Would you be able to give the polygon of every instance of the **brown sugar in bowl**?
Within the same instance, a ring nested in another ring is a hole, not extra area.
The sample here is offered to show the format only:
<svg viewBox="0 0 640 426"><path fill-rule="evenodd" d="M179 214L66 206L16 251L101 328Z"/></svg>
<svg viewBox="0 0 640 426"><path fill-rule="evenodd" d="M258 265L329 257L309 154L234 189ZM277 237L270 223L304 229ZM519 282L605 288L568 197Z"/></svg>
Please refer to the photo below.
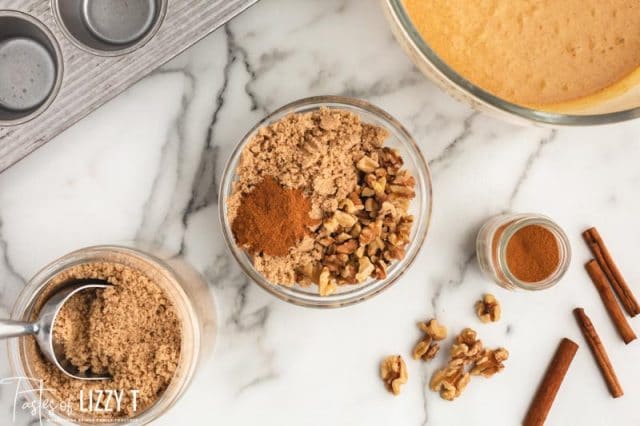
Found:
<svg viewBox="0 0 640 426"><path fill-rule="evenodd" d="M160 351L155 355L159 361L157 373L171 375L166 386L162 385L146 407L124 416L96 416L96 412L61 411L63 407L55 394L44 393L43 397L58 407L52 411L43 410L43 418L55 424L79 424L96 423L111 425L133 422L137 424L149 424L170 409L185 392L200 364L212 352L216 333L215 306L207 285L200 275L181 258L145 246L142 252L134 242L131 247L121 246L97 246L85 248L72 252L53 261L37 273L27 284L18 297L11 314L12 319L26 321L32 318L42 300L59 285L65 285L66 281L56 282L55 278L85 265L102 264L122 265L125 269L135 270L153 282L171 303L180 325L180 354L174 369L168 369L162 360L165 354ZM29 336L8 340L9 362L12 376L40 379L38 371L43 372L35 366L34 347ZM37 381L21 382L23 389L32 391L24 393L29 402L38 402ZM54 388L62 382L55 381L48 384L47 388ZM86 390L91 390L93 385L87 385Z"/></svg>

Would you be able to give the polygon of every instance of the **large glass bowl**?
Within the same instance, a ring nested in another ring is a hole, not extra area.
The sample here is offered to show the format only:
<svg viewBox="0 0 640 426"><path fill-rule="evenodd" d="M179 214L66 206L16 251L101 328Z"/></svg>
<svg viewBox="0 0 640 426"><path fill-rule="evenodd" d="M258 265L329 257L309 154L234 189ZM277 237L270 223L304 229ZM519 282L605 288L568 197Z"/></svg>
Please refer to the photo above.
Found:
<svg viewBox="0 0 640 426"><path fill-rule="evenodd" d="M416 143L403 126L386 112L362 100L330 96L322 96L298 100L281 108L269 115L260 122L245 136L232 153L224 171L220 189L219 212L224 238L233 255L245 273L255 282L268 292L283 300L302 306L324 308L350 305L366 300L383 291L399 279L416 257L426 237L431 214L432 198L431 180L427 164ZM302 113L316 110L322 107L345 110L358 114L363 121L383 127L388 130L389 136L385 145L399 150L404 162L404 167L412 173L416 180L416 197L412 200L409 212L415 216L410 242L406 249L405 257L389 265L387 278L380 280L371 279L361 284L340 286L337 292L328 296L320 296L316 285L305 287L296 285L289 287L270 282L266 279L254 268L250 256L242 249L236 245L227 215L227 201L232 192L233 183L236 178L235 172L243 150L247 144L261 127L268 125L291 113Z"/></svg>
<svg viewBox="0 0 640 426"><path fill-rule="evenodd" d="M512 103L491 94L470 82L447 65L438 56L422 38L414 26L403 5L403 0L381 0L386 15L397 40L418 68L429 78L453 97L469 104L476 109L493 115L511 122L557 126L575 126L604 124L624 121L640 117L640 83L612 92L606 99L590 102L570 102L560 108L553 107L553 111L548 111L529 108Z"/></svg>

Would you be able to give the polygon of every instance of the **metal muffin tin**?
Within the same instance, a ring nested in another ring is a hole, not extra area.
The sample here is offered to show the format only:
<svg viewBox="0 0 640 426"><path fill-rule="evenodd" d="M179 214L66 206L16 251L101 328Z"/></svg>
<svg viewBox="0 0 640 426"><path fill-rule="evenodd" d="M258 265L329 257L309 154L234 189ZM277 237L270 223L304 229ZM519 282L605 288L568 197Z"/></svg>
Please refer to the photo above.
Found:
<svg viewBox="0 0 640 426"><path fill-rule="evenodd" d="M159 66L175 56L256 2L258 0L0 0L0 171L4 170L119 93Z"/></svg>

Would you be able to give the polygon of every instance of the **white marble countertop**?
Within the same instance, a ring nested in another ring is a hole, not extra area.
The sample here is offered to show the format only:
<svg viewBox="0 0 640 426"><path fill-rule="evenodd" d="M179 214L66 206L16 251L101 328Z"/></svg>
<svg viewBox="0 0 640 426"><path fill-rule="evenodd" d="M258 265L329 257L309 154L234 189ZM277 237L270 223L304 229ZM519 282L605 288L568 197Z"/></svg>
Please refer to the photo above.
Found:
<svg viewBox="0 0 640 426"><path fill-rule="evenodd" d="M0 315L6 316L25 281L40 267L57 256L83 246L138 238L160 242L175 253L181 249L189 261L208 278L219 307L219 339L214 355L199 372L183 399L156 424L205 424L318 425L514 425L520 422L559 339L566 335L582 345L550 413L549 425L639 425L640 343L622 344L582 266L589 256L579 234L587 225L598 225L639 296L640 264L635 256L640 249L640 121L606 127L557 130L516 127L475 112L442 93L413 67L393 38L377 3L357 0L264 0L260 3L124 93L0 176ZM223 165L238 139L266 113L294 99L319 94L338 94L365 98L392 113L413 133L430 162L434 187L433 221L425 246L408 274L386 293L357 306L336 310L308 310L278 301L249 281L239 270L222 242L217 216L216 193ZM486 217L505 210L542 212L551 216L568 232L574 249L573 265L559 287L535 294L507 292L481 277L474 256L474 234ZM378 375L378 363L385 354L402 353L406 359L419 335L414 322L435 316L455 332L465 326L475 327L488 345L508 347L511 356L504 371L490 380L475 379L458 400L446 403L424 386L433 371L444 362L444 353L428 365L408 360L409 382L396 399L385 391ZM612 400L570 312L574 306L584 306L602 335L626 393L621 399ZM484 291L492 291L503 303L503 318L498 324L480 325L471 305ZM10 424L12 393L0 387L0 424ZM0 348L0 377L9 375L4 345ZM15 424L27 424L29 419L20 413ZM640 332L639 319L630 322Z"/></svg>

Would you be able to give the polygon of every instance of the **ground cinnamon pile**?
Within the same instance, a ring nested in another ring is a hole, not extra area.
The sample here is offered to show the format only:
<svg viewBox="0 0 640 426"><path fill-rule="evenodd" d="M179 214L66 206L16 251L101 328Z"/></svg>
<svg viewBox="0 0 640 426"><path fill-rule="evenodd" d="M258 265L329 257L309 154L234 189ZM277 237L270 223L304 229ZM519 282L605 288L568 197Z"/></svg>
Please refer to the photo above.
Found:
<svg viewBox="0 0 640 426"><path fill-rule="evenodd" d="M311 203L299 189L284 189L273 177L269 176L258 183L250 193L243 194L237 214L232 226L232 230L237 243L248 250L252 255L263 254L274 256L283 256L287 254L290 248L296 245L308 232L308 228L313 222L309 215L311 208Z"/></svg>
<svg viewBox="0 0 640 426"><path fill-rule="evenodd" d="M509 271L520 281L532 283L542 281L552 275L556 270L560 262L560 252L556 238L553 233L544 227L537 225L529 225L520 229L513 234L507 243L506 254L506 261Z"/></svg>
<svg viewBox="0 0 640 426"><path fill-rule="evenodd" d="M41 354L34 339L28 341L28 358L37 378L43 380L44 388L49 389L55 399L62 401L70 401L73 415L109 418L123 418L138 415L154 404L170 383L177 368L181 350L181 324L173 305L161 288L148 277L136 269L117 263L98 262L79 265L66 270L54 278L48 285L52 289L70 281L90 278L106 280L114 286L103 290L82 292L75 295L64 305L55 324L54 339L63 346L66 359L80 370L109 375L112 379L104 381L87 381L74 379L64 374ZM87 411L90 395L106 389L122 392L120 411L116 411L113 399L110 404L111 412ZM85 411L81 410L81 396Z"/></svg>

